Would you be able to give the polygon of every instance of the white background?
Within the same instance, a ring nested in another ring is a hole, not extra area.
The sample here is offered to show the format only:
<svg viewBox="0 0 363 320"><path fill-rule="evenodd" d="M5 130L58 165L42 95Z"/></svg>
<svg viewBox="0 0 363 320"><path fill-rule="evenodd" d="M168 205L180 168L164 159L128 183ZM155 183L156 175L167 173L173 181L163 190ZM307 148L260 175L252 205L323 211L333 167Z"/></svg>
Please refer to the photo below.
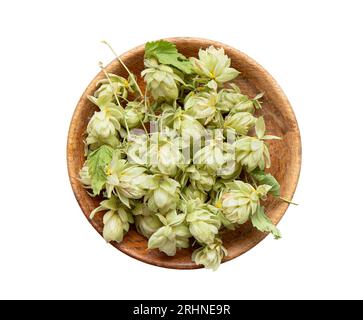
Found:
<svg viewBox="0 0 363 320"><path fill-rule="evenodd" d="M13 1L1 1L0 8L0 136L1 142L0 173L0 298L48 298L174 299L333 298L363 298L363 243L362 238L363 212L361 204L363 189L361 168L362 158L363 18L362 1L158 1ZM248 253L221 266L217 273L206 270L178 271L153 267L126 256L104 242L85 219L72 193L66 170L66 136L72 113L83 90L98 71L98 60L107 63L113 59L112 54L99 41L105 38L121 53L147 41L172 36L195 36L221 41L245 52L265 67L277 80L289 98L300 124L303 146L303 164L300 180L294 200L301 204L297 207L290 207L279 225L284 238L276 242L270 236Z"/></svg>

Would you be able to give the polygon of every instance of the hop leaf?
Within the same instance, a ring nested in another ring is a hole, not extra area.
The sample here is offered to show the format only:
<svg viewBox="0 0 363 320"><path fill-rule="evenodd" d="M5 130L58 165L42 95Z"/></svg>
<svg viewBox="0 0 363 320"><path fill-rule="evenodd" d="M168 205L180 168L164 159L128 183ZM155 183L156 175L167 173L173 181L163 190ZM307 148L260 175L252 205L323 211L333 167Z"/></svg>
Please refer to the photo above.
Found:
<svg viewBox="0 0 363 320"><path fill-rule="evenodd" d="M271 186L271 188L269 192L274 196L279 197L280 195L280 185L274 176L269 173L267 175L264 171L256 169L250 173L253 178L260 184L265 184Z"/></svg>
<svg viewBox="0 0 363 320"><path fill-rule="evenodd" d="M107 176L105 172L105 168L109 165L112 159L114 149L109 146L103 144L101 147L94 151L89 154L87 159L87 163L90 177L91 177L91 185L94 195L98 195L103 188L107 180Z"/></svg>
<svg viewBox="0 0 363 320"><path fill-rule="evenodd" d="M170 65L178 69L187 74L190 74L192 71L192 67L190 61L184 56L178 52L176 46L172 43L164 40L155 41L146 43L145 48L145 58L149 59L151 58L155 58L162 64Z"/></svg>
<svg viewBox="0 0 363 320"><path fill-rule="evenodd" d="M251 216L251 221L254 227L263 232L271 232L275 238L276 239L282 238L281 237L281 233L266 215L262 206L259 206L258 211L257 209L256 213Z"/></svg>

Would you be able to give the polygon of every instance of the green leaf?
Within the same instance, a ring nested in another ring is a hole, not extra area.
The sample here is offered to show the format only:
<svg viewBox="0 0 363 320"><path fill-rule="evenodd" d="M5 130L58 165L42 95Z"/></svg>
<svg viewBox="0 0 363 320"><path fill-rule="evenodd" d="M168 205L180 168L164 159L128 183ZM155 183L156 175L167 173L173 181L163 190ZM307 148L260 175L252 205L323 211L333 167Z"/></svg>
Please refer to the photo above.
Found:
<svg viewBox="0 0 363 320"><path fill-rule="evenodd" d="M257 169L256 169L250 173L253 178L253 179L257 181L259 185L264 184L270 185L271 187L272 188L268 191L274 196L279 197L280 195L280 185L274 176L269 173L267 175L264 171Z"/></svg>
<svg viewBox="0 0 363 320"><path fill-rule="evenodd" d="M275 239L277 239L281 238L281 234L280 232L267 216L264 211L264 207L260 206L259 207L256 213L251 216L251 221L253 226L262 232L271 232L273 235Z"/></svg>
<svg viewBox="0 0 363 320"><path fill-rule="evenodd" d="M145 58L156 58L159 62L159 63L173 66L178 69L187 74L192 73L192 67L190 61L183 55L178 52L175 44L169 42L164 40L158 40L160 41L147 42L145 46Z"/></svg>
<svg viewBox="0 0 363 320"><path fill-rule="evenodd" d="M103 145L97 149L89 154L87 160L88 167L89 169L89 173L91 177L91 186L95 195L98 195L104 186L107 179L107 174L106 176L105 170L106 166L110 164L112 157L114 151L112 147L105 145Z"/></svg>

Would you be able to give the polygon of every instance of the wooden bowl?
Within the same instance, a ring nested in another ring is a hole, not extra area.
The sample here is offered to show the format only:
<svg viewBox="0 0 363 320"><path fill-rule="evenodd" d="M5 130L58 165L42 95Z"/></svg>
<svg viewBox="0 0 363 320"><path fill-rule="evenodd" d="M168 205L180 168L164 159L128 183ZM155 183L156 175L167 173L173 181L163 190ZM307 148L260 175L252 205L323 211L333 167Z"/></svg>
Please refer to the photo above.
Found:
<svg viewBox="0 0 363 320"><path fill-rule="evenodd" d="M167 40L175 43L179 51L186 56L197 56L199 49L212 45L224 48L227 55L231 58L233 67L241 72L237 79L233 80L241 89L245 93L252 97L260 92L264 92L262 112L265 118L268 133L282 137L282 141L270 141L270 149L272 165L270 171L281 184L281 195L288 199L292 198L298 181L301 163L301 141L297 122L294 113L286 96L271 75L252 59L243 53L227 45L214 41L195 38L172 38ZM84 134L89 120L96 108L86 97L94 93L98 81L105 77L101 71L91 82L80 99L74 113L69 130L67 149L67 160L69 177L76 198L83 212L88 219L91 211L99 204L100 199L90 197L82 186L78 179L78 174L84 162ZM112 242L113 246L132 257L147 263L162 267L180 269L193 269L201 267L191 261L191 254L195 248L179 249L174 257L169 257L157 250L147 250L147 239L139 235L133 227L124 238L123 242L119 244ZM236 230L224 232L222 241L230 254L223 261L230 260L246 252L267 236L253 228L250 223L245 223ZM140 81L139 86L144 90L144 84L140 76L143 67L144 44L124 53L120 57L133 73L137 75ZM274 223L278 223L287 209L288 204L271 197L265 202L266 212ZM127 78L127 73L115 58L106 68L108 72L117 74ZM90 222L101 235L103 226L101 213Z"/></svg>

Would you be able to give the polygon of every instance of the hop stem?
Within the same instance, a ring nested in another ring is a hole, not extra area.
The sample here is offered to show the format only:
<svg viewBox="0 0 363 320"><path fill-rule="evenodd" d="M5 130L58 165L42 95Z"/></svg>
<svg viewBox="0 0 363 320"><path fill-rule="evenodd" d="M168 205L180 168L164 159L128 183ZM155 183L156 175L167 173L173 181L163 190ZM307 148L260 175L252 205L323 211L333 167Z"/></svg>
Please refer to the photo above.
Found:
<svg viewBox="0 0 363 320"><path fill-rule="evenodd" d="M279 199L289 204L296 205L297 207L298 204L294 202L292 202L292 201L280 196Z"/></svg>
<svg viewBox="0 0 363 320"><path fill-rule="evenodd" d="M140 96L144 96L134 76L130 71L128 68L120 58L113 48L111 46L107 41L104 40L100 42L106 44L115 56L119 62L125 69L128 73L134 82L137 89L140 95Z"/></svg>

